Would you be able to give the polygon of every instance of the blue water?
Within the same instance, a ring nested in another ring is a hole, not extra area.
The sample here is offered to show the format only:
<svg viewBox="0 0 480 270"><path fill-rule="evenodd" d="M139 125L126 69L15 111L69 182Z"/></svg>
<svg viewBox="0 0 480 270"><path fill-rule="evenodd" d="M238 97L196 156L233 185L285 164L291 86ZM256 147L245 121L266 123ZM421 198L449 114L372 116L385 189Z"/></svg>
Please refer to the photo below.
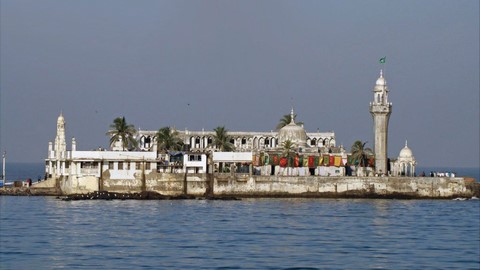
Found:
<svg viewBox="0 0 480 270"><path fill-rule="evenodd" d="M74 201L66 202L50 197L20 197L0 196L0 269L283 269L480 269L480 200L461 201L443 200L292 199L248 199L240 201Z"/></svg>

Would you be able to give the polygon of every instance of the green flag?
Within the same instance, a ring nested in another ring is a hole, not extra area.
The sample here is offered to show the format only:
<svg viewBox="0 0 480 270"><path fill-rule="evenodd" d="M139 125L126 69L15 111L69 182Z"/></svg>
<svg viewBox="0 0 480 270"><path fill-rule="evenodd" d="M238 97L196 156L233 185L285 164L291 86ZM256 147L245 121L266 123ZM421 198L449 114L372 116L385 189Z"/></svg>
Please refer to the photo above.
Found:
<svg viewBox="0 0 480 270"><path fill-rule="evenodd" d="M383 58L380 58L379 62L380 64L384 64L386 60L386 57L381 57Z"/></svg>

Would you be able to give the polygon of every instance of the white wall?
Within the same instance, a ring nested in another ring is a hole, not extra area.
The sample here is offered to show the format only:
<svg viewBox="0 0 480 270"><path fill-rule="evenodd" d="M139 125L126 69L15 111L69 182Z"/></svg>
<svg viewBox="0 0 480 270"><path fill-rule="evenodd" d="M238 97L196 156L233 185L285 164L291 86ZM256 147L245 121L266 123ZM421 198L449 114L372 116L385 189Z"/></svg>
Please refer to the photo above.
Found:
<svg viewBox="0 0 480 270"><path fill-rule="evenodd" d="M214 152L213 155L213 162L252 162L253 155L252 152Z"/></svg>

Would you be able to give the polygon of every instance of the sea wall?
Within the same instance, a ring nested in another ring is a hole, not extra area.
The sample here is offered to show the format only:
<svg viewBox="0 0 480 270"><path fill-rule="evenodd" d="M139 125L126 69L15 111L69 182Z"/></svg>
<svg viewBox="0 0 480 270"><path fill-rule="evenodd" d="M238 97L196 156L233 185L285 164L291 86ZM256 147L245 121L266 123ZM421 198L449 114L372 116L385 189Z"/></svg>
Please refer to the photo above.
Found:
<svg viewBox="0 0 480 270"><path fill-rule="evenodd" d="M216 195L255 196L294 196L296 195L314 197L396 197L429 198L470 197L476 195L475 190L470 187L466 182L464 178L416 177L326 177L308 176L304 177L260 176L248 177L238 178L233 181L219 178L215 178L214 190Z"/></svg>
<svg viewBox="0 0 480 270"><path fill-rule="evenodd" d="M363 197L406 198L443 198L479 196L480 184L465 178L457 177L453 178L443 177L344 177L298 176L251 176L247 174L175 174L153 172L149 174L135 174L133 179L121 179L111 178L105 172L100 179L92 176L84 177L70 177L59 179L59 185L63 194L87 193L97 191L104 191L126 193L134 193L144 191L153 191L165 195L178 195L185 194L197 196L211 195L218 196L258 197Z"/></svg>

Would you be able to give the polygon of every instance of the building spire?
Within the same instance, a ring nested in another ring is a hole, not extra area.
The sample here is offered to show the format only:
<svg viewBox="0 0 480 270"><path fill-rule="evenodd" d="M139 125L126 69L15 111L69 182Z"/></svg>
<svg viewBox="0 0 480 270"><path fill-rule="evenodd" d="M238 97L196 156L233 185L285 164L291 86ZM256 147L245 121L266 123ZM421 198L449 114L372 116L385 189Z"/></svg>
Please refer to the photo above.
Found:
<svg viewBox="0 0 480 270"><path fill-rule="evenodd" d="M294 120L295 116L293 106L292 107L291 112L290 117L291 115L291 119L290 123L291 123L295 124Z"/></svg>

